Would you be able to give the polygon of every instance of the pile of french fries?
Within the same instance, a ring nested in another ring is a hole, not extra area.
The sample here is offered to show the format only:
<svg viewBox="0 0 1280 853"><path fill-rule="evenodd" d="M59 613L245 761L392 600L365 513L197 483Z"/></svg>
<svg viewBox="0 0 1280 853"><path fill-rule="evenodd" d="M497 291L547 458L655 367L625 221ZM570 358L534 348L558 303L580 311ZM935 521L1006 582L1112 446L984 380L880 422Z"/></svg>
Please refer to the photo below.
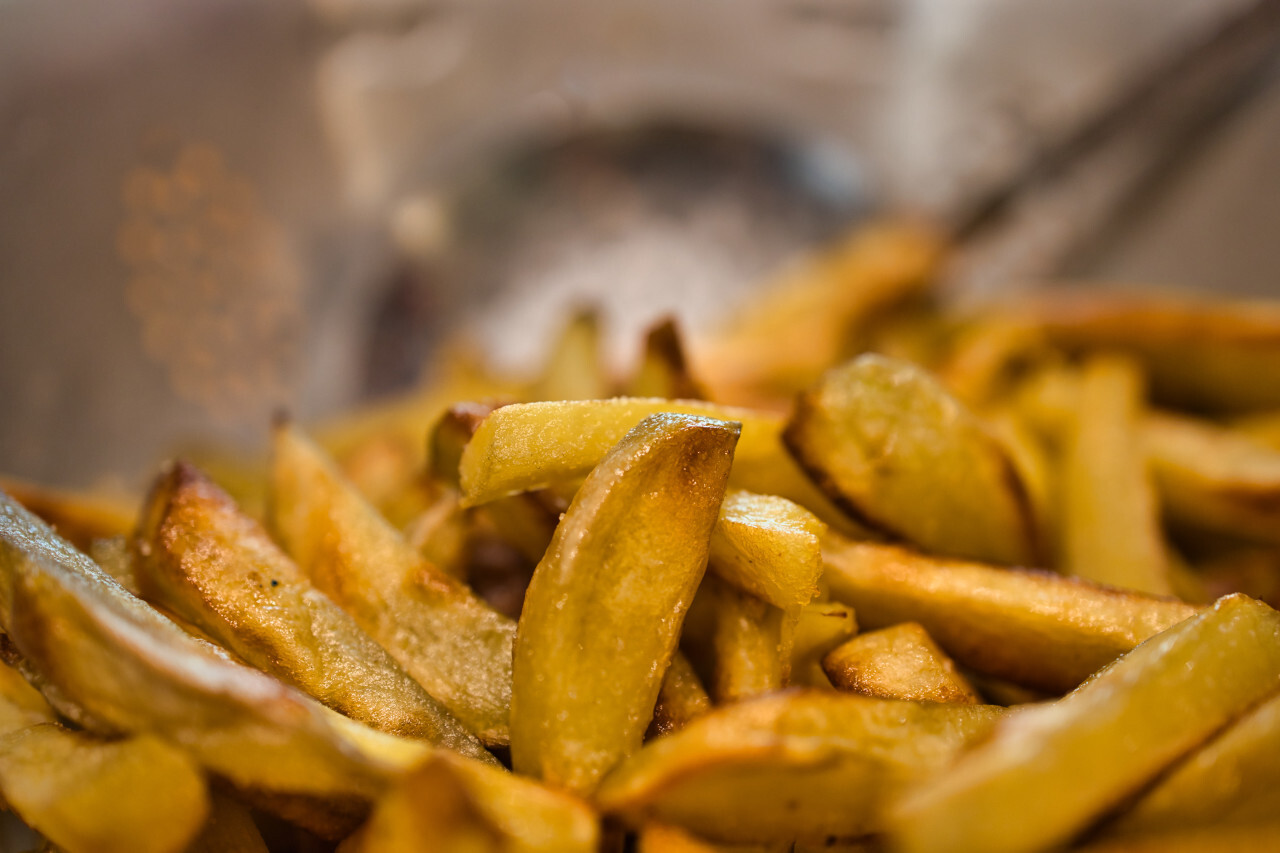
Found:
<svg viewBox="0 0 1280 853"><path fill-rule="evenodd" d="M729 330L688 351L673 322L653 329L638 366L621 381L602 366L598 318L575 316L534 381L493 376L461 348L440 359L422 390L312 431L279 422L267 463L204 450L165 465L140 507L6 481L0 497L0 796L52 851L641 851L1160 851L1280 849L1280 390L1280 305L1217 304L1064 290L965 314L945 307L931 285L945 252L933 234L907 224L878 224L804 263L756 300Z"/></svg>

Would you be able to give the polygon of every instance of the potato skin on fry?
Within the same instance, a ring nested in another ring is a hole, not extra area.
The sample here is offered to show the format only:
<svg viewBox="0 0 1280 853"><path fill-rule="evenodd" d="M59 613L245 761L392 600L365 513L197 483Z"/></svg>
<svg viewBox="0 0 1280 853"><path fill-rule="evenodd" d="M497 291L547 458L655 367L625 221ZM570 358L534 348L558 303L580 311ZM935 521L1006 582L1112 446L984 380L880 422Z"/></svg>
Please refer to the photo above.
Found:
<svg viewBox="0 0 1280 853"><path fill-rule="evenodd" d="M279 550L256 521L242 513L230 498L194 467L178 461L160 476L149 498L135 542L139 580L144 598L155 600L202 629L248 663L300 689L334 709L382 731L422 739L484 761L496 761L473 736L415 681L338 606L312 586L295 564Z"/></svg>
<svg viewBox="0 0 1280 853"><path fill-rule="evenodd" d="M652 714L662 678L676 648L682 621L705 569L711 528L717 517L740 428L739 424L686 415L660 414L645 419L623 438L586 480L562 520L529 586L516 639L511 718L513 767L555 786L581 793L590 792L613 765L639 747Z"/></svg>

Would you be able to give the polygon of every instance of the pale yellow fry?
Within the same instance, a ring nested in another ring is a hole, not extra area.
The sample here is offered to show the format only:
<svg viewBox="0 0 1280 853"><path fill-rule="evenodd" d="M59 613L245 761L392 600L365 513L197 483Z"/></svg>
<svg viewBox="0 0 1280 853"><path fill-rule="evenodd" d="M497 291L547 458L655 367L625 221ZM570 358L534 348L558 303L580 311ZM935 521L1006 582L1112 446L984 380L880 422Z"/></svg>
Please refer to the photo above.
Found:
<svg viewBox="0 0 1280 853"><path fill-rule="evenodd" d="M785 498L732 490L726 494L710 543L710 570L723 579L778 608L787 609L808 604L816 594L822 570L820 538L827 528L815 515Z"/></svg>
<svg viewBox="0 0 1280 853"><path fill-rule="evenodd" d="M978 704L980 700L975 690L957 670L954 663L942 652L918 623L902 623L895 626L863 634L841 645L827 654L823 660L823 669L837 689L883 698L961 704Z"/></svg>

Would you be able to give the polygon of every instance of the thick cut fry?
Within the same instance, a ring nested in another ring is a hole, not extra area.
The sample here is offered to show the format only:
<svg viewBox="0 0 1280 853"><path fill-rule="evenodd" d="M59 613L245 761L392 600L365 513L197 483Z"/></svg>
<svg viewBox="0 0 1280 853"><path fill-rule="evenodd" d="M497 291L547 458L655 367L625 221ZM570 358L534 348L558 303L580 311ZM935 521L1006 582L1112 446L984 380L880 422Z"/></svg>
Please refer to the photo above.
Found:
<svg viewBox="0 0 1280 853"><path fill-rule="evenodd" d="M1154 415L1145 419L1141 432L1143 445L1150 460L1164 509L1172 520L1188 526L1280 546L1280 452L1235 432L1191 419L1169 415Z"/></svg>
<svg viewBox="0 0 1280 853"><path fill-rule="evenodd" d="M982 423L919 367L869 353L827 373L815 387L801 395L783 437L788 449L833 500L864 524L938 553L1005 563L1035 563L1041 549L1028 493L1006 451Z"/></svg>
<svg viewBox="0 0 1280 853"><path fill-rule="evenodd" d="M790 666L789 641L793 626L787 625L785 612L717 578L707 577L698 591L698 598L707 597L713 613L711 695L717 704L736 701L781 689L788 679Z"/></svg>
<svg viewBox="0 0 1280 853"><path fill-rule="evenodd" d="M120 497L58 490L6 477L0 477L0 488L31 512L41 518L79 549L87 549L94 539L111 537L128 533L134 524L135 504L131 501Z"/></svg>
<svg viewBox="0 0 1280 853"><path fill-rule="evenodd" d="M772 413L702 402L643 398L617 398L608 400L519 404L500 407L485 418L464 450L460 465L460 479L466 505L479 505L503 496L574 482L583 478L628 431L649 415L666 412L700 416L742 423L742 433L730 478L731 487L780 496L804 506L842 532L859 531L800 470L780 442L783 418Z"/></svg>
<svg viewBox="0 0 1280 853"><path fill-rule="evenodd" d="M986 706L952 706L894 701L816 691L790 691L718 708L674 735L653 741L609 775L595 798L601 808L637 826L653 820L686 828L710 839L728 842L760 842L856 836L880 829L885 805L903 785L946 765L965 744L988 731L1001 710Z"/></svg>
<svg viewBox="0 0 1280 853"><path fill-rule="evenodd" d="M655 707L653 719L646 733L646 739L678 731L694 719L708 712L711 708L710 697L689 661L681 652L677 651L674 655L662 682Z"/></svg>
<svg viewBox="0 0 1280 853"><path fill-rule="evenodd" d="M812 603L801 608L792 632L791 649L790 683L799 686L831 688L831 683L822 668L822 660L829 652L855 635L859 627L853 608L838 602L825 601Z"/></svg>
<svg viewBox="0 0 1280 853"><path fill-rule="evenodd" d="M778 608L787 609L808 604L816 594L822 567L820 538L827 527L810 512L786 499L734 490L726 495L710 542L710 570L723 579Z"/></svg>
<svg viewBox="0 0 1280 853"><path fill-rule="evenodd" d="M366 826L339 848L342 853L414 853L437 850L461 853L596 853L599 837L598 819L589 807L572 796L547 789L538 783L441 752L409 773L379 803Z"/></svg>
<svg viewBox="0 0 1280 853"><path fill-rule="evenodd" d="M662 678L679 640L681 622L705 569L710 532L718 513L739 432L739 424L668 413L645 419L610 452L583 485L559 525L550 548L536 570L527 594L516 641L511 718L512 763L517 770L574 792L590 792L613 765L639 747L653 711Z"/></svg>
<svg viewBox="0 0 1280 853"><path fill-rule="evenodd" d="M1145 639L1195 614L1197 609L1182 602L1113 589L1051 573L1020 570L928 557L898 547L848 542L828 534L824 555L832 597L853 605L865 627L874 629L906 621L919 622L947 653L960 664L1031 687L1057 693L1068 690Z"/></svg>
<svg viewBox="0 0 1280 853"><path fill-rule="evenodd" d="M0 788L8 805L32 827L69 853L176 853L185 849L204 823L209 807L204 779L195 764L183 752L149 735L107 742L65 729L53 722L18 730L0 738Z"/></svg>
<svg viewBox="0 0 1280 853"><path fill-rule="evenodd" d="M269 853L268 848L247 806L225 795L213 793L210 814L200 833L184 853Z"/></svg>
<svg viewBox="0 0 1280 853"><path fill-rule="evenodd" d="M948 771L908 795L895 811L895 840L903 853L942 853L980 850L992 853L1047 850L1069 841L1163 770L1280 685L1280 613L1242 594L1223 598L1211 608L1144 643L1057 703L1029 707L1009 717L988 739Z"/></svg>
<svg viewBox="0 0 1280 853"><path fill-rule="evenodd" d="M155 600L202 629L249 664L281 679L347 716L383 731L422 739L481 760L496 761L472 735L416 682L345 612L312 586L295 564L280 551L257 522L243 514L225 493L193 467L178 462L161 475L150 496L136 539L138 574L144 598Z"/></svg>
<svg viewBox="0 0 1280 853"><path fill-rule="evenodd" d="M898 625L861 635L832 650L823 660L824 671L837 689L880 698L958 704L979 704L980 700L975 690L958 671L954 663L941 650L918 623L902 623Z"/></svg>
<svg viewBox="0 0 1280 853"><path fill-rule="evenodd" d="M1280 695L1276 695L1242 717L1158 782L1113 828L1124 834L1151 832L1165 828L1229 822L1236 823L1272 819L1280 814Z"/></svg>
<svg viewBox="0 0 1280 853"><path fill-rule="evenodd" d="M366 799L377 794L392 777L423 757L430 749L417 742L389 736L345 719L266 675L237 664L210 645L192 637L132 595L8 497L0 493L0 623L44 693L64 716L89 727L124 732L152 732L190 752L198 761L240 785L269 790Z"/></svg>
<svg viewBox="0 0 1280 853"><path fill-rule="evenodd" d="M270 516L273 529L289 554L317 587L347 611L418 682L487 745L506 744L514 623L478 599L470 590L426 561L346 483L320 450L295 429L285 426L276 431Z"/></svg>
<svg viewBox="0 0 1280 853"><path fill-rule="evenodd" d="M1152 483L1137 430L1142 402L1142 377L1136 365L1129 360L1099 355L1086 363L1081 380L1079 405L1075 409L1063 470L1063 523L1064 565L1070 574L1109 585L1161 596L1173 593Z"/></svg>
<svg viewBox="0 0 1280 853"><path fill-rule="evenodd" d="M611 392L611 382L604 364L601 345L600 313L594 309L586 309L572 316L549 353L540 378L530 390L529 395L532 400L586 400L607 397Z"/></svg>
<svg viewBox="0 0 1280 853"><path fill-rule="evenodd" d="M650 328L647 332L640 363L626 390L627 396L693 400L706 398L706 392L690 372L680 331L675 319L669 317Z"/></svg>
<svg viewBox="0 0 1280 853"><path fill-rule="evenodd" d="M483 420L498 406L488 402L462 402L451 405L443 412L432 427L428 435L428 466L433 477L456 489L460 487L459 478L460 464L463 451Z"/></svg>
<svg viewBox="0 0 1280 853"><path fill-rule="evenodd" d="M1280 407L1280 308L1273 304L1213 303L1154 296L1138 297L1063 292L1039 298L1021 313L1041 324L1051 341L1072 350L1103 350L1127 352L1142 361L1157 401L1217 411L1242 411Z"/></svg>

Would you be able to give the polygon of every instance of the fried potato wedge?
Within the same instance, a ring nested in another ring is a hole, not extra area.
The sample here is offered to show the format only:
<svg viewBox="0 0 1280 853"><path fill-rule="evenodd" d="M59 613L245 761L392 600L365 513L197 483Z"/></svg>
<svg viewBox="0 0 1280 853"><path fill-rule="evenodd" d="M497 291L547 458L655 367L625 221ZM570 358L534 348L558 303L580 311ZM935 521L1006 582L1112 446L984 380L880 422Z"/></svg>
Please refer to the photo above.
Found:
<svg viewBox="0 0 1280 853"><path fill-rule="evenodd" d="M892 701L820 691L788 691L716 709L675 734L650 743L608 775L595 800L605 812L617 815L636 827L652 820L681 827L713 840L728 842L764 842L862 835L882 828L885 806L902 786L947 765L964 745L988 731L1002 710L986 706L953 706Z"/></svg>
<svg viewBox="0 0 1280 853"><path fill-rule="evenodd" d="M1062 530L1064 565L1068 573L1104 584L1157 595L1172 595L1170 575L1153 486L1138 431L1143 396L1141 371L1134 362L1123 358L1101 355L1089 359L1082 372L1079 403L1074 409L1063 466Z"/></svg>
<svg viewBox="0 0 1280 853"><path fill-rule="evenodd" d="M281 544L315 586L349 613L404 669L468 729L488 745L506 744L511 682L511 651L516 624L477 598L467 587L426 561L387 522L348 485L321 451L295 428L283 425L275 433L270 524Z"/></svg>
<svg viewBox="0 0 1280 853"><path fill-rule="evenodd" d="M646 334L640 363L625 390L626 396L694 400L707 398L706 391L691 373L680 330L675 318L669 317L652 326Z"/></svg>
<svg viewBox="0 0 1280 853"><path fill-rule="evenodd" d="M711 710L711 700L704 686L686 656L677 650L664 676L646 738L656 737L677 731L695 719Z"/></svg>
<svg viewBox="0 0 1280 853"><path fill-rule="evenodd" d="M134 523L135 505L130 501L118 496L59 490L7 477L0 477L0 488L28 510L45 521L63 537L81 550L87 549L94 539L106 538L129 533Z"/></svg>
<svg viewBox="0 0 1280 853"><path fill-rule="evenodd" d="M660 685L678 642L682 620L705 570L710 532L718 514L740 428L739 424L688 415L660 414L645 419L623 438L586 480L558 526L551 545L530 582L516 637L511 716L512 758L514 769L574 792L589 793L609 769L639 747L652 716Z"/></svg>
<svg viewBox="0 0 1280 853"><path fill-rule="evenodd" d="M1244 595L1233 595L1141 645L1058 702L1028 707L1013 714L985 741L946 772L907 795L894 811L894 839L903 853L983 850L992 853L1043 850L1068 842L1190 750L1280 686L1280 613Z"/></svg>
<svg viewBox="0 0 1280 853"><path fill-rule="evenodd" d="M708 597L713 621L711 637L712 678L709 684L711 696L717 704L736 701L781 689L789 678L791 626L787 624L787 614L782 610L715 577L704 578L697 594L699 599Z"/></svg>
<svg viewBox="0 0 1280 853"><path fill-rule="evenodd" d="M367 825L338 849L343 853L416 853L427 850L506 853L596 853L599 839L599 820L589 806L572 796L548 789L536 782L442 752L415 768L379 801Z"/></svg>
<svg viewBox="0 0 1280 853"><path fill-rule="evenodd" d="M834 686L841 690L879 698L958 704L980 704L979 695L919 623L908 622L860 635L837 647L823 658L823 668Z"/></svg>
<svg viewBox="0 0 1280 853"><path fill-rule="evenodd" d="M145 735L105 742L49 722L11 732L0 738L0 789L6 802L25 822L68 853L177 853L186 849L205 821L209 806L205 782L199 768L185 753L153 736Z"/></svg>
<svg viewBox="0 0 1280 853"><path fill-rule="evenodd" d="M178 462L161 474L150 494L135 541L139 582L145 599L156 601L194 624L251 665L290 684L345 715L382 731L425 740L483 761L496 762L475 737L416 682L349 615L316 589L255 521L242 513L230 498L192 466Z"/></svg>
<svg viewBox="0 0 1280 853"><path fill-rule="evenodd" d="M1171 519L1186 526L1280 546L1280 452L1233 431L1189 418L1157 413L1144 419L1140 435L1161 496L1162 506Z"/></svg>
<svg viewBox="0 0 1280 853"><path fill-rule="evenodd" d="M790 646L791 662L789 669L789 683L798 686L831 688L831 684L822 667L822 661L829 652L855 635L859 628L854 609L845 604L831 601L812 602L799 610L793 627Z"/></svg>
<svg viewBox="0 0 1280 853"><path fill-rule="evenodd" d="M712 532L710 547L710 570L723 579L778 608L787 609L808 604L816 595L822 570L820 539L827 527L809 511L781 497L731 490L726 494L717 523Z"/></svg>
<svg viewBox="0 0 1280 853"><path fill-rule="evenodd" d="M1158 401L1198 409L1235 412L1280 407L1280 306L1264 303L1223 303L1155 296L1116 296L1064 291L1039 297L1017 313L1038 323L1052 342L1072 350L1104 350L1125 352L1139 359L1151 380L1153 394Z"/></svg>
<svg viewBox="0 0 1280 853"><path fill-rule="evenodd" d="M941 554L1006 563L1035 564L1042 550L1027 490L1005 449L984 424L921 369L909 363L869 353L826 373L816 386L801 394L782 438L801 465L838 505L869 527Z"/></svg>
<svg viewBox="0 0 1280 853"><path fill-rule="evenodd" d="M266 675L235 663L211 645L191 637L122 587L6 495L0 494L0 624L46 697L65 716L90 728L129 733L153 733L183 748L205 766L244 787L323 796L373 797L391 778L424 757L431 749L418 742L386 735L346 719Z"/></svg>
<svg viewBox="0 0 1280 853"><path fill-rule="evenodd" d="M845 532L858 529L821 492L796 465L779 441L784 419L772 413L696 401L643 398L616 398L607 400L532 403L501 406L484 419L461 455L460 480L466 505L477 505L508 495L577 481L586 476L624 435L648 415L666 412L699 416L742 423L742 430L729 485L763 494L778 495L808 508L824 521Z"/></svg>
<svg viewBox="0 0 1280 853"><path fill-rule="evenodd" d="M1178 601L1113 589L1052 573L1012 569L924 556L896 546L850 542L829 534L824 547L825 577L834 598L854 606L864 627L873 629L907 621L919 622L950 656L962 665L1025 685L1057 694L1074 687L1097 670L1151 636L1197 613L1197 608Z"/></svg>
<svg viewBox="0 0 1280 853"><path fill-rule="evenodd" d="M552 346L540 375L529 390L528 398L534 400L587 400L608 397L612 392L612 384L604 362L601 341L601 314L596 308L587 308L572 315Z"/></svg>
<svg viewBox="0 0 1280 853"><path fill-rule="evenodd" d="M1160 780L1112 828L1118 833L1131 834L1152 832L1165 828L1265 820L1280 816L1280 695L1275 695L1240 718Z"/></svg>

